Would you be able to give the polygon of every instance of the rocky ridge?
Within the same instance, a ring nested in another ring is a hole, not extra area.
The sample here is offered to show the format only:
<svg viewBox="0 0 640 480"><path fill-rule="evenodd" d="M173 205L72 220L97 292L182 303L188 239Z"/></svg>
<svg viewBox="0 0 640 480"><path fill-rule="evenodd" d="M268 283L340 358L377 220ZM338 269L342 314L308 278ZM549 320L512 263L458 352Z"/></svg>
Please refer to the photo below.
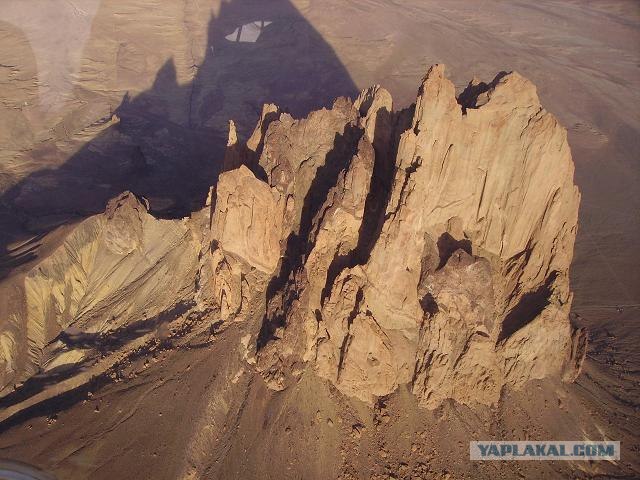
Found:
<svg viewBox="0 0 640 480"><path fill-rule="evenodd" d="M365 91L354 103L339 98L331 110L323 110L297 122L284 113L269 124L253 177L246 168L221 175L213 218L233 219L235 232L247 231L256 248L244 247L245 270L261 267L247 258L279 237L278 265L271 259L265 273L267 305L257 349L257 366L272 389L286 388L308 365L346 394L368 402L392 392L401 384L409 384L424 406L435 407L448 397L462 403L496 404L505 385L520 388L530 379L559 375L570 381L577 376L585 351L585 332L572 328L568 319L571 302L568 274L576 234L579 193L573 182L573 166L564 128L540 105L534 85L516 73L500 74L489 84L473 81L458 98L441 65L431 67L420 88L415 107L393 114L391 95L379 86ZM262 202L251 201L251 217L241 214L249 208L245 190L235 187L240 175L268 197ZM217 248L233 256L246 237L217 235ZM240 206L230 211L230 191ZM247 289L262 292L262 283Z"/></svg>
<svg viewBox="0 0 640 480"><path fill-rule="evenodd" d="M467 405L496 405L505 386L519 389L532 379L559 376L570 382L579 374L586 349L586 333L571 326L569 318L572 297L568 277L576 231L580 195L573 182L573 165L564 127L540 105L534 85L517 73L501 73L489 84L474 81L457 97L442 65L434 65L425 76L414 106L394 113L391 95L378 85L362 92L355 102L340 97L333 105L298 121L274 105L266 105L254 133L246 143L239 140L231 121L224 168L203 209L184 220L157 220L148 213L144 202L128 192L111 201L105 213L82 221L52 255L35 263L20 285L24 303L12 310L0 333L5 394L48 365L78 364L99 348L94 345L75 346L68 338L96 334L102 338L153 319L153 329L191 311L202 329L236 321L256 324L244 356L272 389L284 389L310 369L347 395L371 403L407 384L424 407L435 408L448 398ZM178 329L165 335L189 335L190 329Z"/></svg>

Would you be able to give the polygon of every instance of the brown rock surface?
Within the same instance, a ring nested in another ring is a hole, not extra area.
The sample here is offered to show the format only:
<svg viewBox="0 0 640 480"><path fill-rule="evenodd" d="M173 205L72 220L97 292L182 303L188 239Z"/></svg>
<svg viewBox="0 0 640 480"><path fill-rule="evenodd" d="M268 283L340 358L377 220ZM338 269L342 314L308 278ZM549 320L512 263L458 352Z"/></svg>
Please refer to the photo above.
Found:
<svg viewBox="0 0 640 480"><path fill-rule="evenodd" d="M517 73L501 74L490 84L470 85L457 102L453 85L444 76L443 66L432 66L420 89L411 127L401 134L395 162L395 177L379 237L365 241L375 242L369 258L357 258L356 252L343 249L346 243L358 244L346 231L337 236L329 226L320 225L320 231L334 233L331 242L341 248L327 249L326 235L309 236L305 263L272 298L284 298L278 311L267 311L267 325L277 314L278 330L258 353L258 358L295 356L297 368L285 362L276 375L273 360L265 360L267 378L278 377L278 389L286 383L281 379L311 360L319 374L333 381L341 391L368 401L393 392L398 385L409 383L425 405L436 406L447 397L465 403L495 404L505 383L521 387L528 379L559 375L570 361L573 334L568 318L571 297L568 284L568 273L577 226L578 192L573 183L573 167L564 129L540 105L533 85ZM372 111L356 123L365 127L367 139L375 141L376 134L390 143L389 123L376 122L377 109L388 114L392 102L385 90L373 89L362 94L357 105L370 104ZM307 156L301 149L317 150L302 138L286 131L291 123L284 122L266 135L265 153L285 141L300 159ZM278 172L270 167L270 179L279 178L280 189L308 191L308 178L282 167ZM333 254L332 272L322 296L311 294L325 279L324 269L313 268L317 248L323 257ZM392 146L378 144L377 154L393 151ZM383 192L366 190L370 196L383 196ZM308 339L316 330L316 342Z"/></svg>
<svg viewBox="0 0 640 480"><path fill-rule="evenodd" d="M13 389L13 384L26 380L33 374L46 372L60 366L73 367L87 366L102 347L108 350L110 342L123 343L136 328L146 331L157 329L166 312L185 309L192 292L197 263L197 247L185 222L178 220L159 220L147 214L147 204L128 191L109 202L104 214L91 217L75 226L59 247L5 287L15 301L6 314L9 321L3 324L0 333L0 364L4 365L0 373L0 384L5 394Z"/></svg>
<svg viewBox="0 0 640 480"><path fill-rule="evenodd" d="M518 389L531 380L549 377L575 380L585 355L585 332L570 327L571 295L567 278L576 231L579 194L573 183L573 167L564 129L539 103L534 85L516 73L500 74L490 84L473 83L456 99L453 85L444 75L444 66L436 65L426 74L414 107L394 114L390 94L379 86L363 91L355 103L343 98L299 121L267 104L248 144L238 139L234 123L230 122L225 171L211 190L205 209L182 221L160 221L147 214L148 206L128 192L110 201L105 214L83 221L61 247L27 274L24 283L27 310L13 314L17 328L5 330L2 343L8 379L28 377L41 367L44 348L70 325L86 334L123 328L170 311L180 303L213 329L230 320L248 322L263 319L255 346L246 351L271 388L281 390L293 384L309 366L345 394L371 403L408 383L420 404L433 409L449 398L468 405L496 405L505 384ZM120 295L143 295L137 303L108 307Z"/></svg>
<svg viewBox="0 0 640 480"><path fill-rule="evenodd" d="M0 25L0 353L0 379L0 448L3 457L29 462L62 478L429 479L452 478L637 478L640 471L638 308L638 190L639 6L627 0L514 2L409 0L401 4L376 0L225 0L169 2L142 0L5 0ZM622 460L613 462L468 462L469 439L560 439L621 440ZM564 133L543 110L535 116L536 97L566 127L576 173L571 181L562 152L534 140ZM415 91L429 65L444 61L458 97L435 75L416 112ZM572 246L572 183L581 189L579 225L569 288L563 248ZM372 84L353 103L328 114L307 114ZM126 189L147 197L149 206L129 195L112 202L108 212L82 222L81 217L103 211L107 201ZM538 87L534 98L515 75L492 77L501 69L519 72ZM269 166L290 172L291 182L268 177ZM367 186L356 194L337 185Z"/></svg>

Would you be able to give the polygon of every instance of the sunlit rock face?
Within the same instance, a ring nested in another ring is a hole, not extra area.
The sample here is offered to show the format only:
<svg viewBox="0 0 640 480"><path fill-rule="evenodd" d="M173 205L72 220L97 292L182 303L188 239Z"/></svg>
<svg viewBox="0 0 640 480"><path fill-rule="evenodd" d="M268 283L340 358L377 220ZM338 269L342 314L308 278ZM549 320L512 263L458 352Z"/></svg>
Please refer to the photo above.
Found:
<svg viewBox="0 0 640 480"><path fill-rule="evenodd" d="M141 329L154 327L158 317L188 301L194 288L193 283L197 270L197 246L185 222L178 220L159 220L148 214L146 202L128 191L109 202L104 214L94 216L78 224L59 247L27 272L20 287L11 294L20 299L10 311L0 333L0 359L2 388L23 380L35 373L49 370L63 364L78 363L86 357L90 357L107 335L119 333L123 344L128 338L127 326L139 325ZM81 342L63 342L62 338L66 335L86 338ZM81 355L70 354L74 350Z"/></svg>
<svg viewBox="0 0 640 480"><path fill-rule="evenodd" d="M305 201L302 207L310 209L311 228L297 228L306 238L297 249L282 250L281 281L266 299L279 307L267 311L257 362L272 387L283 388L307 364L345 393L367 401L392 392L401 384L409 384L423 406L434 407L449 397L466 404L495 404L504 385L521 386L530 379L564 374L571 379L580 364L582 333L573 331L567 319L571 302L568 274L576 231L579 193L573 183L573 166L564 128L540 105L534 85L516 73L500 74L489 85L473 83L456 99L454 86L444 75L443 65L431 67L419 90L415 107L392 115L390 95L379 87L364 93L351 108L354 116L345 118L353 134L360 137L357 150L334 158L326 156L341 171L323 201ZM285 141L300 160L311 157L318 148L294 132L297 125L285 118L268 129L264 152ZM308 192L309 178L294 169L277 166L268 178L271 186ZM351 188L361 189L359 198L334 195L351 175ZM390 172L391 181L374 184L374 170ZM291 197L290 211L300 211L300 195ZM260 162L268 168L274 158L264 154ZM325 125L317 120L313 130L320 136Z"/></svg>
<svg viewBox="0 0 640 480"><path fill-rule="evenodd" d="M6 388L44 369L62 365L80 365L105 352L89 340L128 334L142 345L144 329L172 326L166 336L179 336L239 321L248 327L243 356L273 390L287 389L306 371L325 379L346 395L370 403L406 384L423 407L435 408L448 398L470 406L497 404L505 385L517 389L533 378L560 377L570 382L578 376L585 353L586 332L572 328L568 318L572 297L567 277L576 233L580 195L573 182L573 165L564 129L540 104L533 84L516 73L500 74L489 84L473 82L456 98L453 84L444 76L444 66L434 65L424 78L414 106L394 113L391 95L379 85L363 91L355 101L339 97L329 109L321 109L297 120L274 105L265 105L253 134L243 143L231 121L222 175L211 189L204 208L181 220L158 220L148 213L148 202L127 192L110 200L104 213L80 222L51 254L35 262L17 288L24 301L14 306L0 334L2 385ZM125 355L126 335L105 356ZM71 337L84 338L82 345L68 341Z"/></svg>

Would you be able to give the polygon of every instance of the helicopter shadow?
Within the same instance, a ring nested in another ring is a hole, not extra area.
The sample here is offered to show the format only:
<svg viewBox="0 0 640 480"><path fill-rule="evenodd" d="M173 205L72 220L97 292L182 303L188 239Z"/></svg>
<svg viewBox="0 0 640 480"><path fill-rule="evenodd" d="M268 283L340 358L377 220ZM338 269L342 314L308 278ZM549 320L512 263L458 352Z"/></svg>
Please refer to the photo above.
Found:
<svg viewBox="0 0 640 480"><path fill-rule="evenodd" d="M274 103L295 117L304 117L311 111L331 104L336 97L357 95L357 87L331 46L288 0L232 0L222 4L217 15L212 15L208 24L206 52L191 81L182 85L178 80L173 58L168 59L158 71L151 88L137 95L126 94L112 113L93 122L100 132L57 168L37 170L6 191L0 198L0 203L31 237L44 234L61 222L34 222L33 218L52 217L57 218L82 217L103 211L107 201L126 189L148 198L152 214L164 218L181 218L202 207L210 186L216 183L222 165L228 132L228 121L233 120L241 137L248 137L259 117L264 103ZM14 268L37 257L37 247L25 252L11 250L7 241L0 245L0 278L5 276Z"/></svg>

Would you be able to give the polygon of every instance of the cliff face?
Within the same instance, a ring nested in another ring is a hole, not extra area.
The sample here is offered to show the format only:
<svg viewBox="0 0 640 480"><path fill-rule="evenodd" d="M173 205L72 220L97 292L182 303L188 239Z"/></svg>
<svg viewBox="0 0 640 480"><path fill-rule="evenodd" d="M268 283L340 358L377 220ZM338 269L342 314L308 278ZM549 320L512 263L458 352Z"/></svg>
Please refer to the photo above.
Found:
<svg viewBox="0 0 640 480"><path fill-rule="evenodd" d="M253 179L263 190L270 186L273 201L263 202L253 216L270 218L272 227L257 244L273 243L273 235L280 233L280 260L266 289L267 309L257 351L257 363L269 385L281 390L308 365L346 394L368 401L392 392L401 384L410 384L421 403L432 408L448 397L463 403L495 404L505 383L518 388L530 379L559 375L575 379L584 351L584 332L572 330L568 317L571 301L568 277L577 225L579 194L573 183L573 166L564 128L539 103L534 85L516 73L501 74L490 84L472 82L458 99L441 65L431 67L420 88L415 108L393 114L390 95L378 86L363 93L354 104L338 99L332 110L317 112L298 122L283 114L268 126L258 163L264 173L266 184ZM217 191L226 191L238 171L223 175Z"/></svg>
<svg viewBox="0 0 640 480"><path fill-rule="evenodd" d="M159 221L147 213L145 204L129 193L110 201L105 213L82 222L58 249L27 272L22 287L24 306L15 310L0 337L5 373L3 386L52 366L80 364L98 356L100 345L74 343L72 337L103 338L171 324L164 337L184 337L231 322L244 322L254 334L243 339L244 357L275 390L285 389L310 369L347 395L370 403L406 384L424 407L435 408L448 398L467 405L498 403L504 385L518 389L531 379L560 376L571 382L579 373L585 351L586 332L574 329L568 320L572 297L568 281L580 196L573 182L573 166L564 128L539 103L534 85L516 73L500 74L489 84L472 82L458 99L440 64L428 71L413 107L394 113L391 95L378 85L362 92L355 102L340 97L333 105L298 121L274 105L265 106L255 131L247 143L239 141L231 121L224 171L211 191L204 209L181 221ZM108 355L126 356L126 343L142 345L144 337L135 335L110 346Z"/></svg>

